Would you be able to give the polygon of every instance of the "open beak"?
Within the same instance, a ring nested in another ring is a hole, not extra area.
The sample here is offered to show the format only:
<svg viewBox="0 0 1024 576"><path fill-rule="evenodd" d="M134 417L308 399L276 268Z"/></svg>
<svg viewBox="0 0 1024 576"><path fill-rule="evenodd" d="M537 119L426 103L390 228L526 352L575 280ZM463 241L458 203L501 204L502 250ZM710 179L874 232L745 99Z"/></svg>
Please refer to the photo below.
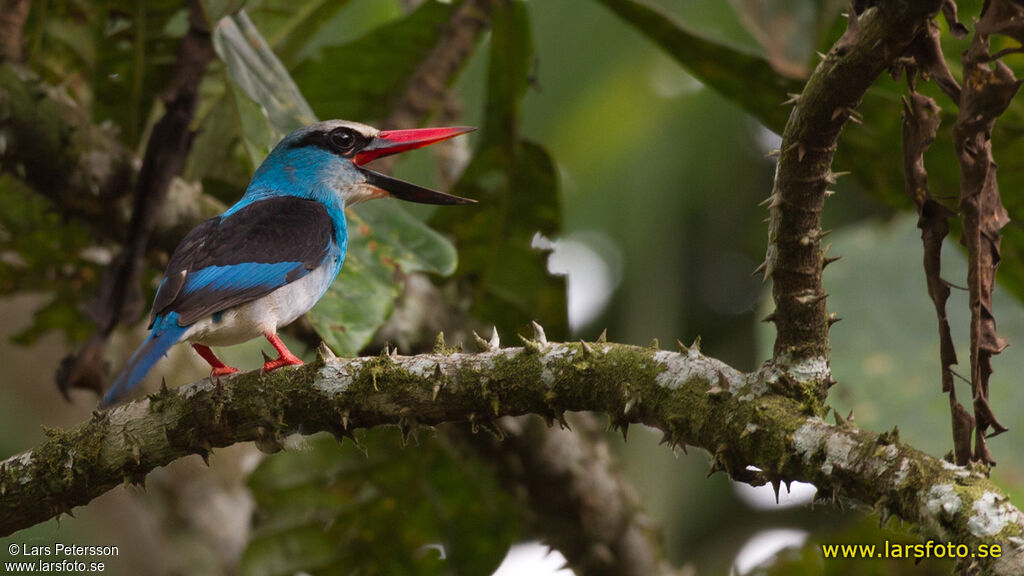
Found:
<svg viewBox="0 0 1024 576"><path fill-rule="evenodd" d="M365 174L367 183L396 198L419 203L449 205L474 203L477 201L432 190L367 169L362 166L375 159L426 146L476 130L472 127L445 127L402 130L382 131L370 143L354 156L353 162Z"/></svg>

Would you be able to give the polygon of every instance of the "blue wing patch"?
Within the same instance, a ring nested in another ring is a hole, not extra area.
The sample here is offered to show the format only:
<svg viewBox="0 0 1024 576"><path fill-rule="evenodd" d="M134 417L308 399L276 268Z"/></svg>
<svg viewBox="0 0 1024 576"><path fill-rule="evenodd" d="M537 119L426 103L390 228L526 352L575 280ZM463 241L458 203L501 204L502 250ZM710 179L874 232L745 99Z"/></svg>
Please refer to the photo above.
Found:
<svg viewBox="0 0 1024 576"><path fill-rule="evenodd" d="M211 266L189 274L182 290L182 297L201 291L222 291L227 292L248 290L254 288L275 289L304 276L309 273L300 262L257 263L252 262L223 266Z"/></svg>
<svg viewBox="0 0 1024 576"><path fill-rule="evenodd" d="M334 225L325 207L318 202L292 197L278 197L254 202L231 214L208 220L189 233L172 255L154 301L150 323L162 314L177 312L179 325L187 326L201 319L256 299L305 276L324 262L334 246Z"/></svg>

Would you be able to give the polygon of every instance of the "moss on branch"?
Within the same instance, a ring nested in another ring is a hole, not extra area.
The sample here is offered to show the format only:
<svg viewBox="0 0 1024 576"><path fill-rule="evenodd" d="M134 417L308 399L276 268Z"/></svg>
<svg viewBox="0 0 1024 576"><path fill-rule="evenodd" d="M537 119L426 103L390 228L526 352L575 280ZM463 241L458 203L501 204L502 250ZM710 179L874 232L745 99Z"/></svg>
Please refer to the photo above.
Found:
<svg viewBox="0 0 1024 576"><path fill-rule="evenodd" d="M852 499L920 525L925 536L968 544L1002 543L1007 555L982 568L999 575L1024 570L1024 557L1012 543L1024 533L1024 517L984 475L940 461L900 443L895 434L880 434L823 422L821 405L776 394L781 374L772 366L745 375L693 348L679 353L608 343L551 343L530 341L522 348L493 349L478 353L440 352L417 356L386 355L345 360L326 357L308 366L265 374L250 372L216 382L205 380L156 394L110 411L95 413L92 419L69 431L48 431L49 438L39 446L0 463L0 533L6 535L86 503L123 482L142 483L149 470L190 454L208 455L211 449L251 440L267 452L279 449L285 435L325 431L347 437L358 429L393 424L407 429L466 420L478 428L490 428L498 416L534 414L559 421L566 411L601 411L618 427L640 423L663 430L668 443L700 446L713 454L713 467L751 484L808 481L825 493Z"/></svg>

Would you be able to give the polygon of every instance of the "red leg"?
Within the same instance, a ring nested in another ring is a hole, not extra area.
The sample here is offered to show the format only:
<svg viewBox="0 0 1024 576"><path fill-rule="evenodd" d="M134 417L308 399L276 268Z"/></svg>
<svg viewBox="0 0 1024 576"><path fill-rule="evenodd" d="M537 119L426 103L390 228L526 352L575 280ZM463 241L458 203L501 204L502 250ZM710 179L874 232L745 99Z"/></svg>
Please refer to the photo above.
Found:
<svg viewBox="0 0 1024 576"><path fill-rule="evenodd" d="M193 343L192 345L195 351L205 360L211 365L211 377L223 376L235 373L239 371L237 368L226 365L217 357L209 347L199 344Z"/></svg>
<svg viewBox="0 0 1024 576"><path fill-rule="evenodd" d="M288 349L285 345L275 333L269 333L264 335L278 353L279 357L275 360L270 360L264 363L263 371L271 371L280 367L290 365L303 365L302 361L292 353Z"/></svg>

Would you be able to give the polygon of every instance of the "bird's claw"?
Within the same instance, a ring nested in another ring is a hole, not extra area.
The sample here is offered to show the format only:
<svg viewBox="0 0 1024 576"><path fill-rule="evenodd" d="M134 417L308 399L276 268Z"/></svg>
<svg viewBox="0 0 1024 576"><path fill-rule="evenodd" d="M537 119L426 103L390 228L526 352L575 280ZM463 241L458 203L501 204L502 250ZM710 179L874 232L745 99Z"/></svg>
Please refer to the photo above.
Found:
<svg viewBox="0 0 1024 576"><path fill-rule="evenodd" d="M304 365L303 361L294 356L287 357L283 356L275 360L269 360L265 362L262 368L262 372L269 372L284 366L295 365Z"/></svg>
<svg viewBox="0 0 1024 576"><path fill-rule="evenodd" d="M225 365L225 366L216 367L211 370L211 378L214 377L225 376L239 372L239 369L234 367Z"/></svg>
<svg viewBox="0 0 1024 576"><path fill-rule="evenodd" d="M239 372L239 369L231 366L223 365L211 369L210 376L210 380L218 384L221 377L230 375Z"/></svg>

